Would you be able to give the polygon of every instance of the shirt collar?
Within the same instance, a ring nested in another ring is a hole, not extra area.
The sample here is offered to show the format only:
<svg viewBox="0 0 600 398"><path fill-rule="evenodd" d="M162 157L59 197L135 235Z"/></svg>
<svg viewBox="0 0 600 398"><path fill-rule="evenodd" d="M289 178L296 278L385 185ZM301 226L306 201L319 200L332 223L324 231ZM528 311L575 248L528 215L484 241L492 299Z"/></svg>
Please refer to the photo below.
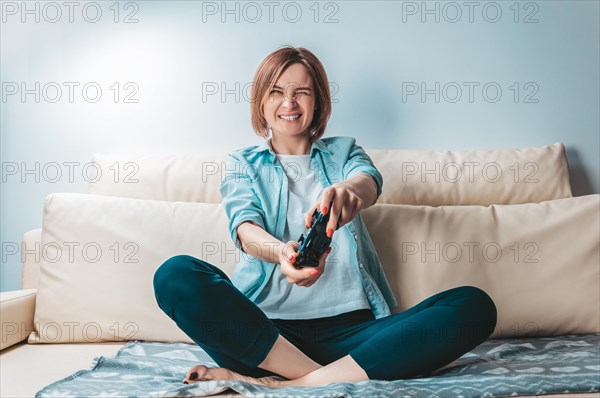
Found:
<svg viewBox="0 0 600 398"><path fill-rule="evenodd" d="M328 154L332 154L327 148L326 144L321 139L317 139L319 140L314 141L311 146L310 157L312 159L316 151L320 151ZM262 144L258 146L255 150L258 154L267 150L272 156L271 161L272 159L273 163L276 157L276 153L273 150L270 144L271 142L271 138L267 138L269 139L264 140Z"/></svg>

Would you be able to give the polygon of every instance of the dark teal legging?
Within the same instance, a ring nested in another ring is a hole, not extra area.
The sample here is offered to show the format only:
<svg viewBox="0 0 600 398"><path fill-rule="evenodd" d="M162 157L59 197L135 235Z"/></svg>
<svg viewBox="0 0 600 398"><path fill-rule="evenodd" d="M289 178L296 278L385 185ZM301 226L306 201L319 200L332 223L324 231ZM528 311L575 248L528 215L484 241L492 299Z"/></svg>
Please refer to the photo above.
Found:
<svg viewBox="0 0 600 398"><path fill-rule="evenodd" d="M220 366L248 376L261 377L276 374L256 366L265 359L280 334L313 360L324 366L349 354L367 374L369 379L392 380L422 376L455 360L485 341L492 333L496 324L497 314L494 302L483 290L473 286L459 286L433 295L405 311L376 320L370 308L323 318L303 320L268 319L260 308L239 291L222 270L202 260L186 255L178 255L167 260L155 272L153 281L156 299L161 309Z"/></svg>

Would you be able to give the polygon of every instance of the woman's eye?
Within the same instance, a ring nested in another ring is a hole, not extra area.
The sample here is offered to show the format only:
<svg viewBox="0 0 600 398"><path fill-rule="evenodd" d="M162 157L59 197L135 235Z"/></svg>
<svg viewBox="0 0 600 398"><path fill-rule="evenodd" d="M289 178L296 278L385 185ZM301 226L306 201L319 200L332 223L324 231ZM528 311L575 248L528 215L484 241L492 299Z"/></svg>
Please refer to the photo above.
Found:
<svg viewBox="0 0 600 398"><path fill-rule="evenodd" d="M279 94L283 93L280 91L282 90L273 89L272 91L271 89L271 94L276 94L274 93Z"/></svg>

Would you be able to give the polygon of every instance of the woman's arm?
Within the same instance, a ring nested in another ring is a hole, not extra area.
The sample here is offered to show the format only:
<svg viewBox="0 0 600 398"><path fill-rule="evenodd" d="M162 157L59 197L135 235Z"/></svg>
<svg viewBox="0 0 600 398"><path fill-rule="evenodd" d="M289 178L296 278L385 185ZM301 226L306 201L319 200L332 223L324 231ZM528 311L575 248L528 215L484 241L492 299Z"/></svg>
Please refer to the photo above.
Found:
<svg viewBox="0 0 600 398"><path fill-rule="evenodd" d="M351 148L348 153L348 157L343 166L342 175L345 179L324 189L320 197L313 206L305 215L305 222L309 223L315 209L319 209L325 213L330 212L330 218L326 228L327 234L330 238L335 230L352 221L358 212L375 204L382 192L383 184L383 178L364 149L355 143L355 139L351 138ZM333 202L332 209L327 208Z"/></svg>
<svg viewBox="0 0 600 398"><path fill-rule="evenodd" d="M283 243L268 233L261 227L250 221L238 225L237 232L238 237L241 241L241 246L245 252L250 254L267 262L280 265L280 269L282 274L287 277L287 281L296 285L305 287L309 287L316 282L323 273L327 256L330 252L331 248L322 254L319 258L319 263L318 267L303 267L296 269L293 264L296 258L289 255L296 255L300 245L294 241Z"/></svg>
<svg viewBox="0 0 600 398"><path fill-rule="evenodd" d="M363 204L362 209L365 209L373 205L377 200L377 184L372 176L368 174L364 173L360 173L340 183L347 186L351 190L361 199Z"/></svg>
<svg viewBox="0 0 600 398"><path fill-rule="evenodd" d="M307 225L311 222L313 210L318 209L325 214L331 213L329 221L326 228L329 237L339 228L348 223L355 217L357 213L375 204L377 200L377 184L374 178L370 174L364 173L359 173L348 179L332 185L324 189L316 204L305 215L305 222ZM335 200L334 208L330 209L326 207Z"/></svg>
<svg viewBox="0 0 600 398"><path fill-rule="evenodd" d="M240 241L243 251L261 260L275 264L280 264L280 255L286 245L282 242L267 232L260 226L251 221L245 221L237 227L237 235Z"/></svg>

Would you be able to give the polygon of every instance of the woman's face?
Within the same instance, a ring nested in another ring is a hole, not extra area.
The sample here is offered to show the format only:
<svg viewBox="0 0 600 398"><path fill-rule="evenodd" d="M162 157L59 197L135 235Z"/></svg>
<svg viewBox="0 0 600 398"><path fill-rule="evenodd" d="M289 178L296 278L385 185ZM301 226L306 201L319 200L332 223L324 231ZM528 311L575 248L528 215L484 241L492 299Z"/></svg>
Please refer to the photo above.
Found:
<svg viewBox="0 0 600 398"><path fill-rule="evenodd" d="M273 136L277 135L284 136L300 136L304 135L308 138L309 132L307 130L313 120L315 101L313 90L312 80L305 67L301 64L295 63L286 68L275 84L271 93L267 93L267 97L263 102L263 110L265 118L271 127Z"/></svg>

